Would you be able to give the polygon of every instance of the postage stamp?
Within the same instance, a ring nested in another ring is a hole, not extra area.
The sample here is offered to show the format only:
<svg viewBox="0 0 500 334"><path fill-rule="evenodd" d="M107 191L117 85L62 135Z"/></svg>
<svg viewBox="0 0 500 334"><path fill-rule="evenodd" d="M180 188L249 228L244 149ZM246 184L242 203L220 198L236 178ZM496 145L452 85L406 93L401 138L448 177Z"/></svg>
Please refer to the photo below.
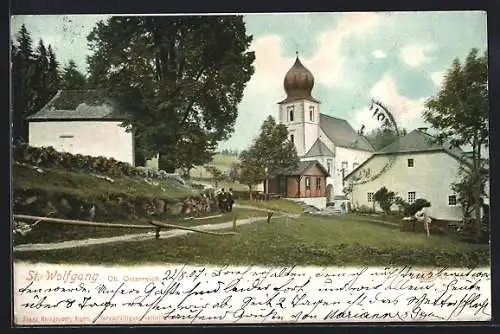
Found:
<svg viewBox="0 0 500 334"><path fill-rule="evenodd" d="M269 323L408 322L491 321L488 59L485 11L449 12L402 12L120 15L15 15L11 16L12 246L14 326Z"/></svg>

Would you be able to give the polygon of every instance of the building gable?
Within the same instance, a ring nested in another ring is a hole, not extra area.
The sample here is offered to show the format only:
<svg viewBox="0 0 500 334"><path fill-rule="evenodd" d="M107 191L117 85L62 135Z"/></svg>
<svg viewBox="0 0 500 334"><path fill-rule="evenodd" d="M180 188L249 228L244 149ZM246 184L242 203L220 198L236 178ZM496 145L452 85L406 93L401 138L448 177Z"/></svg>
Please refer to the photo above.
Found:
<svg viewBox="0 0 500 334"><path fill-rule="evenodd" d="M326 156L334 156L334 153L318 138L311 148L311 149L303 156L307 158L311 157Z"/></svg>

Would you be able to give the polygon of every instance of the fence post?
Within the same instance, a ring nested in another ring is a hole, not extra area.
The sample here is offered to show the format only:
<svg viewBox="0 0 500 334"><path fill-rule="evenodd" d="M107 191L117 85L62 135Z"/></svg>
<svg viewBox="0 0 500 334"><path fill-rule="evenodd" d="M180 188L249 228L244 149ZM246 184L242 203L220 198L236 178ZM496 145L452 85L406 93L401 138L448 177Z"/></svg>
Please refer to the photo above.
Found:
<svg viewBox="0 0 500 334"><path fill-rule="evenodd" d="M236 231L237 215L234 215L233 220L233 231Z"/></svg>
<svg viewBox="0 0 500 334"><path fill-rule="evenodd" d="M160 238L160 232L161 228L159 227L157 227L155 231L156 233L155 238L158 239Z"/></svg>

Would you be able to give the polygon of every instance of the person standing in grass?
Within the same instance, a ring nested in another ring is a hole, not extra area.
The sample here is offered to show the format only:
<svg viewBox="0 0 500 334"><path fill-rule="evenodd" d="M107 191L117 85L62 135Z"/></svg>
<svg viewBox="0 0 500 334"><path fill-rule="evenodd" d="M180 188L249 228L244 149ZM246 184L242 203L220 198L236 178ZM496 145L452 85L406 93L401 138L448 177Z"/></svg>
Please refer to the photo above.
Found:
<svg viewBox="0 0 500 334"><path fill-rule="evenodd" d="M225 194L225 190L223 187L220 192L217 194L217 198L220 211L222 213L226 212L226 208L227 202Z"/></svg>
<svg viewBox="0 0 500 334"><path fill-rule="evenodd" d="M232 188L229 188L228 192L226 192L226 196L227 210L230 212L232 212L232 208L235 201L234 200L233 196L233 192Z"/></svg>
<svg viewBox="0 0 500 334"><path fill-rule="evenodd" d="M415 214L415 218L416 218L418 222L422 222L426 231L427 235L427 237L430 237L430 225L432 221L431 217L429 216L426 208L430 206L431 205L426 205L428 206L424 206Z"/></svg>

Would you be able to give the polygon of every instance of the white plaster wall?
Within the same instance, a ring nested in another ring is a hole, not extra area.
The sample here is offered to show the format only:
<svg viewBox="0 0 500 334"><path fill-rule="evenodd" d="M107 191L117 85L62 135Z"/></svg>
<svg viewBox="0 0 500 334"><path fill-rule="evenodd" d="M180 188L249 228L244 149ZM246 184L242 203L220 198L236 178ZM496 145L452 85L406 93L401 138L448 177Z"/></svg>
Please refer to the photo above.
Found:
<svg viewBox="0 0 500 334"><path fill-rule="evenodd" d="M305 100L302 102L303 106L302 107L304 115L304 137L305 135L304 144L304 149L305 153L307 153L319 137L319 104L314 102ZM312 121L310 119L310 114L309 110L310 106L314 106L314 117Z"/></svg>
<svg viewBox="0 0 500 334"><path fill-rule="evenodd" d="M344 175L348 175L354 168L354 163L360 165L369 158L373 153L365 151L352 149L336 146L335 150L334 171L331 173L331 177L327 181L333 185L333 195L343 195L343 189L348 184L344 183L343 185L342 162L347 160L347 169L344 173Z"/></svg>
<svg viewBox="0 0 500 334"><path fill-rule="evenodd" d="M392 167L380 176L372 181L363 184L353 185L353 191L351 195L351 200L355 208L364 205L372 207L374 203L368 202L368 192L375 192L383 186L387 186L388 190L396 192L396 196L400 196L407 202L408 192L412 191L416 191L416 198L423 198L431 202L431 206L428 211L431 216L440 219L459 220L463 217L460 205L452 206L448 206L448 195L455 195L451 189L451 185L458 180L459 162L451 156L443 152L430 152L428 153L404 154L394 156L394 161ZM387 163L388 156L376 156L364 166L359 169L355 174L359 174L366 169L370 169L371 175L376 174ZM410 158L414 159L414 167L407 167L407 161ZM350 181L348 178L346 184Z"/></svg>
<svg viewBox="0 0 500 334"><path fill-rule="evenodd" d="M287 126L290 135L294 134L294 141L297 152L300 157L306 153L305 148L304 126L303 122L304 116L304 107L303 103L297 102L293 102L289 103L280 104L280 121ZM294 105L294 120L292 121L289 120L288 107Z"/></svg>
<svg viewBox="0 0 500 334"><path fill-rule="evenodd" d="M146 160L145 165L145 167L150 169L157 170L159 169L159 155L156 155L156 156L148 160Z"/></svg>
<svg viewBox="0 0 500 334"><path fill-rule="evenodd" d="M312 198L288 198L291 200L298 202L303 202L309 205L312 205L318 208L319 209L326 209L327 199L326 197L314 197Z"/></svg>
<svg viewBox="0 0 500 334"><path fill-rule="evenodd" d="M37 147L45 147L52 146L58 151L84 155L99 156L103 156L132 164L134 164L133 145L134 145L132 132L126 132L125 128L120 126L121 122L117 121L49 121L45 122L29 122L29 145ZM65 136L70 138L60 138Z"/></svg>

